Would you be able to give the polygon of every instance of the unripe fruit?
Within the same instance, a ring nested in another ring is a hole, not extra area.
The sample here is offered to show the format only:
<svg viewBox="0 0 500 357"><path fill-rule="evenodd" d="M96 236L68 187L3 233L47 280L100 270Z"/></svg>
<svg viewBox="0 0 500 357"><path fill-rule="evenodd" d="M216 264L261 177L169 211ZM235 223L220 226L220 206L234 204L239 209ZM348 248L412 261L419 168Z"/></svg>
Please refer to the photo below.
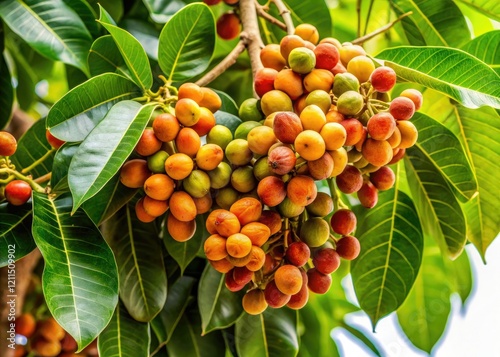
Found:
<svg viewBox="0 0 500 357"><path fill-rule="evenodd" d="M423 97L421 92L415 89L406 89L401 92L400 95L402 97L406 97L413 101L415 108L415 110L419 110L421 108L423 101Z"/></svg>
<svg viewBox="0 0 500 357"><path fill-rule="evenodd" d="M384 93L389 91L393 88L396 83L397 77L395 71L391 68L386 66L382 66L375 69L372 73L370 79L371 84L376 91Z"/></svg>
<svg viewBox="0 0 500 357"><path fill-rule="evenodd" d="M164 174L153 174L145 181L144 186L144 190L147 195L152 198L158 200L168 200L171 196L174 191L175 186L175 182L168 176Z"/></svg>
<svg viewBox="0 0 500 357"><path fill-rule="evenodd" d="M273 308L281 308L289 302L291 296L283 293L278 288L276 284L275 280L271 280L266 286L264 291L265 299L269 306Z"/></svg>
<svg viewBox="0 0 500 357"><path fill-rule="evenodd" d="M183 191L175 191L171 196L169 201L170 211L173 216L178 220L185 222L191 221L195 219L197 213L196 206L193 200L189 194Z"/></svg>
<svg viewBox="0 0 500 357"><path fill-rule="evenodd" d="M247 165L247 166L238 167L232 172L231 177L231 186L236 190L241 193L247 193L253 190L257 185L257 181L253 174L253 170L252 166Z"/></svg>
<svg viewBox="0 0 500 357"><path fill-rule="evenodd" d="M52 135L50 131L47 128L45 135L46 133L46 139L49 144L55 149L59 149L65 142L65 141L59 139ZM8 156L10 155L6 155L4 156ZM0 139L1 141L1 137Z"/></svg>
<svg viewBox="0 0 500 357"><path fill-rule="evenodd" d="M218 190L216 193L215 199L216 205L217 205L222 208L228 210L232 204L238 200L240 193L232 187L228 186Z"/></svg>
<svg viewBox="0 0 500 357"><path fill-rule="evenodd" d="M316 64L316 60L315 55L313 51L305 47L298 47L289 52L288 61L290 67L294 72L302 74L306 74L310 72L314 68Z"/></svg>
<svg viewBox="0 0 500 357"><path fill-rule="evenodd" d="M315 45L318 43L319 39L319 34L317 29L314 25L305 23L304 23L297 25L294 30L294 35L296 35L302 38L303 40L308 41Z"/></svg>
<svg viewBox="0 0 500 357"><path fill-rule="evenodd" d="M165 173L165 162L169 155L166 151L161 150L152 155L147 157L147 165L149 170L154 173Z"/></svg>
<svg viewBox="0 0 500 357"><path fill-rule="evenodd" d="M283 112L278 112L274 117L273 126L273 130L275 135L277 139L286 144L293 144L298 134L304 130L301 120L299 116L293 112L289 111L285 111Z"/></svg>
<svg viewBox="0 0 500 357"><path fill-rule="evenodd" d="M6 131L0 131L0 156L10 156L14 154L16 152L17 148L17 141L13 135Z"/></svg>
<svg viewBox="0 0 500 357"><path fill-rule="evenodd" d="M148 156L152 155L161 149L162 145L162 141L157 138L152 128L146 128L142 134L134 150L140 155L144 156Z"/></svg>
<svg viewBox="0 0 500 357"><path fill-rule="evenodd" d="M241 104L238 110L238 115L243 122L254 121L259 121L263 119L263 115L259 108L258 104L258 100L255 98L246 98Z"/></svg>
<svg viewBox="0 0 500 357"><path fill-rule="evenodd" d="M274 277L277 288L283 293L289 295L293 295L299 292L303 282L302 275L300 271L295 265L285 264L276 270Z"/></svg>
<svg viewBox="0 0 500 357"><path fill-rule="evenodd" d="M258 96L261 97L266 93L274 89L275 89L274 84L275 79L279 73L276 69L264 67L258 70L255 75L254 82L254 89Z"/></svg>
<svg viewBox="0 0 500 357"><path fill-rule="evenodd" d="M146 160L140 159L133 159L125 162L120 171L120 179L121 183L127 187L132 188L138 188L143 187L146 180L151 176L151 172L149 168Z"/></svg>
<svg viewBox="0 0 500 357"><path fill-rule="evenodd" d="M319 294L325 294L329 289L331 285L332 281L331 275L319 272L316 268L312 268L307 271L308 281L308 288L313 292Z"/></svg>
<svg viewBox="0 0 500 357"><path fill-rule="evenodd" d="M261 99L261 109L266 117L275 112L282 111L293 111L293 104L291 98L284 92L276 89L268 92L263 95Z"/></svg>
<svg viewBox="0 0 500 357"><path fill-rule="evenodd" d="M245 165L249 163L253 157L253 152L249 149L247 140L242 139L235 139L228 144L225 150L225 155L231 164L240 166Z"/></svg>
<svg viewBox="0 0 500 357"><path fill-rule="evenodd" d="M296 159L295 153L289 147L283 146L278 146L270 151L267 159L270 167L273 172L279 175L283 175L288 173L295 167Z"/></svg>
<svg viewBox="0 0 500 357"><path fill-rule="evenodd" d="M178 119L170 113L163 113L155 117L153 121L152 126L154 132L157 138L163 142L167 142L171 141L175 139L180 129L180 125Z"/></svg>
<svg viewBox="0 0 500 357"><path fill-rule="evenodd" d="M228 144L233 140L233 136L231 131L228 127L221 125L216 125L208 132L206 139L207 143L213 144L217 144L219 146L224 150L225 150Z"/></svg>
<svg viewBox="0 0 500 357"><path fill-rule="evenodd" d="M348 165L341 174L336 177L336 183L340 191L347 194L356 192L360 189L363 183L363 178L359 169L351 165Z"/></svg>
<svg viewBox="0 0 500 357"><path fill-rule="evenodd" d="M226 186L230 181L232 170L229 164L225 162L221 162L216 168L208 172L210 179L211 188L220 189Z"/></svg>
<svg viewBox="0 0 500 357"><path fill-rule="evenodd" d="M345 115L350 115L352 116L358 114L364 106L364 101L363 97L359 92L353 91L347 91L341 94L337 101L337 110L341 113Z"/></svg>
<svg viewBox="0 0 500 357"><path fill-rule="evenodd" d="M183 180L183 187L186 192L193 197L200 198L206 195L210 190L210 178L207 173L201 170L193 170L188 177Z"/></svg>
<svg viewBox="0 0 500 357"><path fill-rule="evenodd" d="M360 84L358 79L353 74L349 73L340 73L335 75L334 79L334 83L332 91L335 96L338 97L344 93L348 91L358 91Z"/></svg>
<svg viewBox="0 0 500 357"><path fill-rule="evenodd" d="M282 216L286 218L291 218L299 216L304 210L306 208L303 206L301 206L294 203L287 197L278 205L278 209L281 215Z"/></svg>
<svg viewBox="0 0 500 357"><path fill-rule="evenodd" d="M314 255L313 260L312 260L315 267L318 271L324 274L330 274L337 270L340 265L341 261L339 254L335 250L331 248L324 248L318 250Z"/></svg>
<svg viewBox="0 0 500 357"><path fill-rule="evenodd" d="M337 47L332 44L328 43L319 43L313 51L316 57L316 68L330 70L336 66L340 58L340 55Z"/></svg>
<svg viewBox="0 0 500 357"><path fill-rule="evenodd" d="M401 97L394 98L390 104L389 111L395 119L400 120L410 120L413 115L415 111L415 104L411 99L406 97L400 96Z"/></svg>
<svg viewBox="0 0 500 357"><path fill-rule="evenodd" d="M242 300L242 305L245 311L246 312L251 315L258 315L265 311L268 305L266 301L264 292L259 289L255 289L250 291L245 294Z"/></svg>
<svg viewBox="0 0 500 357"><path fill-rule="evenodd" d="M239 17L233 12L227 12L229 13L222 14L217 21L216 26L217 33L222 39L226 40L230 40L235 38L239 35L240 31L240 25L241 25Z"/></svg>
<svg viewBox="0 0 500 357"><path fill-rule="evenodd" d="M332 102L329 92L330 91L325 91L320 89L316 89L316 90L311 91L307 96L305 100L304 107L310 105L314 104L321 108L322 110L325 114L326 115L331 108Z"/></svg>
<svg viewBox="0 0 500 357"><path fill-rule="evenodd" d="M5 187L4 195L7 201L11 204L16 206L20 206L26 203L31 197L32 189L30 185L26 182L22 180L13 180L8 183Z"/></svg>
<svg viewBox="0 0 500 357"><path fill-rule="evenodd" d="M301 228L300 235L301 240L306 243L310 247L318 247L324 244L328 240L330 233L329 225L326 221L318 217L314 217L304 222Z"/></svg>
<svg viewBox="0 0 500 357"><path fill-rule="evenodd" d="M353 260L359 255L360 251L360 245L359 241L356 237L350 236L344 236L336 242L336 250L339 256L347 260Z"/></svg>
<svg viewBox="0 0 500 357"><path fill-rule="evenodd" d="M294 242L288 246L286 253L286 258L289 263L297 267L301 267L306 264L310 257L310 251L309 247L306 243L298 241L300 242Z"/></svg>
<svg viewBox="0 0 500 357"><path fill-rule="evenodd" d="M324 217L332 212L334 207L332 198L326 193L322 192L318 192L316 197L314 201L306 207L306 209L310 215L320 217Z"/></svg>
<svg viewBox="0 0 500 357"><path fill-rule="evenodd" d="M355 214L351 210L347 209L338 209L332 216L330 221L332 229L335 233L343 235L347 235L351 233L355 230L357 224L357 220Z"/></svg>
<svg viewBox="0 0 500 357"><path fill-rule="evenodd" d="M257 127L262 126L262 124L256 121L248 121L240 124L239 124L234 133L234 139L242 139L246 140L248 136L248 134L253 128Z"/></svg>

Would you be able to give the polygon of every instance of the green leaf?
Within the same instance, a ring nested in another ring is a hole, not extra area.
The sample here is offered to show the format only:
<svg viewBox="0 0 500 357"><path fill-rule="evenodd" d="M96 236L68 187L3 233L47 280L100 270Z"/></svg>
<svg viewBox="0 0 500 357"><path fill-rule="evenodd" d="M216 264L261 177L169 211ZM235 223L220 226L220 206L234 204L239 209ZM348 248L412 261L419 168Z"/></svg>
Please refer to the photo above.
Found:
<svg viewBox="0 0 500 357"><path fill-rule="evenodd" d="M456 4L451 0L427 1L429 0L392 0L391 3L396 9L396 13L413 11L409 21L415 26L408 26L408 21L403 22L403 28L411 44L416 45L421 45L454 47L458 47L471 38L471 34L466 22L465 18ZM411 42L412 38L418 38L417 43ZM420 39L424 39L425 43L420 43Z"/></svg>
<svg viewBox="0 0 500 357"><path fill-rule="evenodd" d="M191 301L190 297L193 289L197 281L195 278L187 276L181 276L174 284L168 288L168 294L166 302L163 308L160 312L151 322L151 326L161 344L165 344L169 342L172 335L177 325L188 305Z"/></svg>
<svg viewBox="0 0 500 357"><path fill-rule="evenodd" d="M226 93L212 88L219 96L221 99L222 104L220 109L218 110L224 112L238 116L238 107L234 100Z"/></svg>
<svg viewBox="0 0 500 357"><path fill-rule="evenodd" d="M426 46L426 41L416 21L417 19L414 20L413 16L407 16L402 18L400 22L403 29L403 32L406 37L409 44L416 46ZM392 8L398 17L402 16L405 13L404 9L393 1L390 2Z"/></svg>
<svg viewBox="0 0 500 357"><path fill-rule="evenodd" d="M143 90L150 89L153 83L152 74L148 57L144 49L138 40L125 30L112 24L106 22L102 20L105 10L101 6L101 19L99 22L108 30L116 44L135 83L143 89Z"/></svg>
<svg viewBox="0 0 500 357"><path fill-rule="evenodd" d="M31 233L32 213L31 203L20 206L14 206L5 202L0 204L0 267L8 266L10 258L17 261L34 250L36 246ZM11 258L8 254L12 254Z"/></svg>
<svg viewBox="0 0 500 357"><path fill-rule="evenodd" d="M205 357L224 356L225 350L224 340L220 331L214 331L211 333L203 336L200 327L199 315L197 311L192 312L194 313L187 313L182 316L174 331L172 337L167 345L168 357Z"/></svg>
<svg viewBox="0 0 500 357"><path fill-rule="evenodd" d="M398 321L404 332L414 346L430 354L435 345L441 337L445 329L451 309L450 296L452 292L450 280L439 247L434 244L431 237L427 237L425 242L426 246L422 262L422 266L410 293L405 301L400 307L397 312Z"/></svg>
<svg viewBox="0 0 500 357"><path fill-rule="evenodd" d="M75 66L88 75L88 69L86 63L86 57L92 41L90 34L79 16L67 5L61 0L11 0L0 2L0 15L8 26L34 49L48 58Z"/></svg>
<svg viewBox="0 0 500 357"><path fill-rule="evenodd" d="M137 189L129 188L122 184L119 178L120 174L118 171L104 186L97 194L82 204L82 207L95 224L98 225L102 223L114 215L117 211L131 200L137 192Z"/></svg>
<svg viewBox="0 0 500 357"><path fill-rule="evenodd" d="M416 146L406 150L407 159L405 161L406 173L411 192L421 219L424 232L437 240L443 252L445 252L453 259L460 255L466 243L466 229L465 218L459 203L443 177L441 169L430 158L427 152L422 151L420 147Z"/></svg>
<svg viewBox="0 0 500 357"><path fill-rule="evenodd" d="M19 140L16 152L10 158L18 170L28 167L38 160L45 156L46 158L28 172L35 178L39 177L51 172L52 165L55 152L47 141L45 135L46 131L45 126L45 120L42 119L35 122L23 135Z"/></svg>
<svg viewBox="0 0 500 357"><path fill-rule="evenodd" d="M115 175L134 149L156 106L155 104L143 106L135 101L121 101L114 105L103 119L81 144L70 165L68 176L68 181L74 200L74 210L102 189L107 182Z"/></svg>
<svg viewBox="0 0 500 357"><path fill-rule="evenodd" d="M62 0L76 12L84 23L87 29L93 37L98 37L100 33L100 29L96 21L97 15L91 5L85 0Z"/></svg>
<svg viewBox="0 0 500 357"><path fill-rule="evenodd" d="M93 7L94 11L98 12L101 6L106 10L110 17L110 18L114 19L118 21L123 17L124 11L124 5L122 1L110 0L87 0Z"/></svg>
<svg viewBox="0 0 500 357"><path fill-rule="evenodd" d="M408 81L418 83L443 93L469 108L475 108L486 105L496 108L500 108L500 77L487 65L462 50L438 47L414 47L404 46L384 50L375 57L385 60L385 64L395 70L399 78Z"/></svg>
<svg viewBox="0 0 500 357"><path fill-rule="evenodd" d="M182 275L185 269L197 255L202 245L204 240L208 235L205 229L205 220L203 215L197 215L196 222L197 229L193 237L185 242L179 242L173 239L169 234L167 229L164 230L164 239L163 237L164 244L170 256L178 263L181 270Z"/></svg>
<svg viewBox="0 0 500 357"><path fill-rule="evenodd" d="M11 76L4 57L2 54L0 57L0 129L6 127L11 118L14 99L14 91L11 80Z"/></svg>
<svg viewBox="0 0 500 357"><path fill-rule="evenodd" d="M75 154L78 149L79 144L65 143L62 147L58 149L54 157L52 169L52 173L50 183L53 191L57 193L65 192L70 191L67 182L67 176L70 163Z"/></svg>
<svg viewBox="0 0 500 357"><path fill-rule="evenodd" d="M72 142L83 141L94 128L106 115L110 109L118 102L135 97L140 95L138 87L128 79L116 74L106 73L92 78L78 86L74 88L57 101L51 109L47 117L47 128L50 129L52 134L62 140Z"/></svg>
<svg viewBox="0 0 500 357"><path fill-rule="evenodd" d="M361 244L361 252L357 259L351 262L351 271L355 292L361 308L367 313L371 320L374 328L381 318L394 311L402 304L409 292L416 278L422 258L423 244L422 230L416 210L410 198L398 189L397 184L394 189L379 193L379 200L377 206L369 210L365 209L358 217L359 226L356 233Z"/></svg>
<svg viewBox="0 0 500 357"><path fill-rule="evenodd" d="M132 34L141 44L150 58L157 61L158 57L158 50L159 36L160 32L149 22L132 19L126 19L120 23L120 26Z"/></svg>
<svg viewBox="0 0 500 357"><path fill-rule="evenodd" d="M160 240L155 225L140 222L130 206L126 206L113 224L109 241L115 255L118 267L120 284L120 297L130 315L137 321L149 322L160 312L164 305L167 297L167 282Z"/></svg>
<svg viewBox="0 0 500 357"><path fill-rule="evenodd" d="M346 330L346 331L360 342L362 343L374 353L374 355L381 357L383 355L379 349L375 344L366 334L366 333L359 329L347 323L343 323L342 328Z"/></svg>
<svg viewBox="0 0 500 357"><path fill-rule="evenodd" d="M237 351L240 356L264 356L268 357L289 356L297 356L299 348L299 339L297 333L297 311L291 310L287 308L275 309L269 308L259 315L250 315L245 313L237 322L235 326L235 338Z"/></svg>
<svg viewBox="0 0 500 357"><path fill-rule="evenodd" d="M118 302L113 316L108 325L99 336L98 340L99 356L104 357L124 357L128 356L141 357L149 357L149 346L151 338L150 333L149 324L137 321L130 316L121 301Z"/></svg>
<svg viewBox="0 0 500 357"><path fill-rule="evenodd" d="M462 306L466 306L465 305L472 291L473 283L473 277L469 257L465 249L460 256L453 261L448 260L444 260L447 265L448 272L448 276L453 275L452 284L453 291L458 293L460 297L462 302Z"/></svg>
<svg viewBox="0 0 500 357"><path fill-rule="evenodd" d="M238 126L242 123L241 119L237 116L220 110L218 110L214 115L216 119L216 123L222 125L223 125L229 128L233 134Z"/></svg>
<svg viewBox="0 0 500 357"><path fill-rule="evenodd" d="M90 50L88 58L89 69L92 76L96 76L108 72L119 74L133 81L133 79L127 67L123 58L120 53L116 44L111 35L106 35L100 37L94 41Z"/></svg>
<svg viewBox="0 0 500 357"><path fill-rule="evenodd" d="M458 138L447 128L442 124L424 114L416 113L411 120L418 130L419 136L416 146L436 168L443 177L463 201L467 201L477 193L477 181L470 163L466 154Z"/></svg>
<svg viewBox="0 0 500 357"><path fill-rule="evenodd" d="M183 1L177 0L143 0L144 3L148 10L153 21L157 23L165 23L177 12L183 8L187 4Z"/></svg>
<svg viewBox="0 0 500 357"><path fill-rule="evenodd" d="M500 30L495 30L484 34L466 43L462 48L465 51L476 57L484 62L494 69L496 73L500 75L500 51L498 45L500 42Z"/></svg>
<svg viewBox="0 0 500 357"><path fill-rule="evenodd" d="M16 98L20 108L28 112L36 97L35 86L38 81L35 69L31 67L31 65L26 58L24 53L17 47L19 46L13 44L14 41L8 41L6 44L15 66L15 73L18 83L16 89ZM4 90L9 87L7 83L0 87L0 90ZM3 79L9 78L5 75L0 76ZM3 74L3 69L1 71Z"/></svg>
<svg viewBox="0 0 500 357"><path fill-rule="evenodd" d="M469 6L479 12L484 14L489 17L497 21L500 21L500 5L497 1L485 0L457 0Z"/></svg>
<svg viewBox="0 0 500 357"><path fill-rule="evenodd" d="M500 135L499 116L491 108L483 108L479 110L472 110L459 107L458 109L455 123L459 126L460 131L467 143L467 148L474 166L479 188L476 196L463 207L467 222L467 237L476 247L483 258L487 248L496 237L500 229L500 221L498 217L499 206L498 201L498 187L500 187L500 171L497 166L500 161L500 144L497 139Z"/></svg>
<svg viewBox="0 0 500 357"><path fill-rule="evenodd" d="M81 209L71 214L72 201L68 195L54 200L50 199L44 194L33 192L33 223L32 230L34 239L44 258L45 264L42 279L43 290L46 303L53 316L64 329L74 337L80 350L92 342L108 324L114 312L118 299L118 277L116 265L112 251L103 239L99 230Z"/></svg>
<svg viewBox="0 0 500 357"><path fill-rule="evenodd" d="M184 81L190 79L206 70L210 63L215 47L215 21L213 13L205 3L197 3L188 5L178 12L166 23L161 32L159 40L158 60L160 67L170 81Z"/></svg>
<svg viewBox="0 0 500 357"><path fill-rule="evenodd" d="M198 290L198 305L200 312L202 323L201 327L204 335L212 331L212 330L225 328L234 324L237 319L243 314L243 308L241 303L244 292L233 293L226 288L225 283L225 275L218 272L207 263L200 279Z"/></svg>

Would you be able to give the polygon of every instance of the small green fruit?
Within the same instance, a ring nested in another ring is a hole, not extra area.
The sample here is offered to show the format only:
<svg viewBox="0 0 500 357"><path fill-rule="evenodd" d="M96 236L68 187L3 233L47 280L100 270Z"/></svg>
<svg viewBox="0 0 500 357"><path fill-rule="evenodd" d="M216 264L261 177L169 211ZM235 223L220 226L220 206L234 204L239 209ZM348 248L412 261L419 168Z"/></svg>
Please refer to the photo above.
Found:
<svg viewBox="0 0 500 357"><path fill-rule="evenodd" d="M347 91L341 95L338 99L337 104L337 111L345 115L350 115L352 116L358 114L364 106L364 101L363 96L359 93L355 91Z"/></svg>
<svg viewBox="0 0 500 357"><path fill-rule="evenodd" d="M343 73L339 73L335 75L333 88L332 90L333 94L337 97L348 91L358 91L360 86L359 81L353 74L347 72Z"/></svg>
<svg viewBox="0 0 500 357"><path fill-rule="evenodd" d="M316 59L315 55L313 51L305 47L297 47L292 50L289 55L288 60L290 68L295 72L301 74L306 74L310 72L315 67L316 63Z"/></svg>
<svg viewBox="0 0 500 357"><path fill-rule="evenodd" d="M263 113L261 112L260 107L259 101L255 98L249 98L244 100L242 104L240 105L238 113L240 118L243 122L252 121L259 121L264 119Z"/></svg>

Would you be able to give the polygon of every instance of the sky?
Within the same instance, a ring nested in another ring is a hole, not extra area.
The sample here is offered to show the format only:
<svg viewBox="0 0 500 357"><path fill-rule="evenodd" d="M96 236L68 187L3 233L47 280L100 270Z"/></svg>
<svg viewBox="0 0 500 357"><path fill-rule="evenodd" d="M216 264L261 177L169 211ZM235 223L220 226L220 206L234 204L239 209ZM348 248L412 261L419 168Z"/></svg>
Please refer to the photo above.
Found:
<svg viewBox="0 0 500 357"><path fill-rule="evenodd" d="M486 265L484 265L478 253L472 245L468 245L466 249L471 261L474 277L474 285L473 290L463 311L459 297L455 295L452 298L452 309L446 330L440 340L434 348L432 356L441 357L467 357L471 356L490 357L500 357L500 237L497 238L486 251ZM348 318L348 322L359 328L376 341L378 346L381 346L387 357L416 357L427 356L427 354L413 347L410 342L406 339L399 328L395 314L386 317L377 324L377 332L372 334L370 320L363 312L351 314ZM341 331L334 331L333 336L339 346L343 356L352 357L368 357L375 356L372 352L357 345L354 340Z"/></svg>

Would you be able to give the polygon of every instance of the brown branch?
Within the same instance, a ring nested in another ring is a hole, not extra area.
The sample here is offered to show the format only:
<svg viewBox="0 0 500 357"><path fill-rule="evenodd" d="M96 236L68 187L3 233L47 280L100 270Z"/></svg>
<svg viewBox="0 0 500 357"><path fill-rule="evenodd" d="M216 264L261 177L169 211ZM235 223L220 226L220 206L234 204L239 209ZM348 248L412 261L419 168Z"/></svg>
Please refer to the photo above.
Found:
<svg viewBox="0 0 500 357"><path fill-rule="evenodd" d="M240 40L233 50L220 62L208 72L201 78L196 81L196 84L200 86L205 86L211 82L215 79L226 70L234 64L241 53L245 50L246 46L246 39L245 41L246 34L242 32Z"/></svg>
<svg viewBox="0 0 500 357"><path fill-rule="evenodd" d="M353 44L357 44L359 45L372 38L388 30L393 27L393 26L404 18L413 14L413 13L414 12L410 11L408 12L403 14L399 17L393 21L386 25L364 36L358 38L350 42Z"/></svg>
<svg viewBox="0 0 500 357"><path fill-rule="evenodd" d="M290 35L294 33L295 28L290 12L282 0L271 0L276 6L278 9L280 15L283 19L286 25L286 29L288 35Z"/></svg>
<svg viewBox="0 0 500 357"><path fill-rule="evenodd" d="M266 20L272 24L277 26L282 29L282 30L287 31L287 27L285 23L282 22L273 16L269 14L266 10L268 10L268 8L269 7L260 5L256 0L255 3L257 14L259 16Z"/></svg>
<svg viewBox="0 0 500 357"><path fill-rule="evenodd" d="M243 28L243 32L245 32L247 36L247 49L250 59L253 77L254 78L257 71L264 67L263 66L260 57L260 51L264 46L262 40L258 23L257 14L254 0L240 0L240 8L241 20Z"/></svg>

